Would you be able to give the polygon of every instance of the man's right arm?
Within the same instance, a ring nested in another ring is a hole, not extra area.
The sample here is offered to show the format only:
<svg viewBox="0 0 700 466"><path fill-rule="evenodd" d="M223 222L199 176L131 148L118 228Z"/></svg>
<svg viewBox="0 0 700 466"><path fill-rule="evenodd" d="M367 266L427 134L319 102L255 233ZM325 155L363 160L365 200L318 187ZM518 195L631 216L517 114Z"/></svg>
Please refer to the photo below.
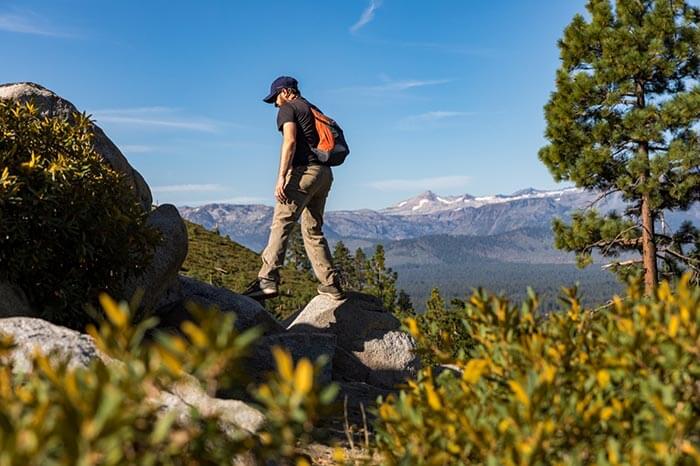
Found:
<svg viewBox="0 0 700 466"><path fill-rule="evenodd" d="M286 183L286 176L291 168L292 161L296 146L296 123L292 122L285 122L282 127L283 133L283 140L280 153L280 161L277 184L275 190L275 197L280 202L285 202L288 200L284 191Z"/></svg>

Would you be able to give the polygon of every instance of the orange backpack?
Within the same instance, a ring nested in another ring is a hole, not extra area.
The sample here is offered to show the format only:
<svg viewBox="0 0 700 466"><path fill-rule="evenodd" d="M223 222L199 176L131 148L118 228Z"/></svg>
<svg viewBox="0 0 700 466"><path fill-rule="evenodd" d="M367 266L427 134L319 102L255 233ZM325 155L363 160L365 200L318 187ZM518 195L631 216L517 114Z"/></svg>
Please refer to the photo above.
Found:
<svg viewBox="0 0 700 466"><path fill-rule="evenodd" d="M319 138L319 142L316 148L312 148L318 159L322 164L330 166L336 166L340 165L344 162L350 151L346 141L342 130L337 122L320 112L317 108L310 106L313 115L315 120L315 125Z"/></svg>

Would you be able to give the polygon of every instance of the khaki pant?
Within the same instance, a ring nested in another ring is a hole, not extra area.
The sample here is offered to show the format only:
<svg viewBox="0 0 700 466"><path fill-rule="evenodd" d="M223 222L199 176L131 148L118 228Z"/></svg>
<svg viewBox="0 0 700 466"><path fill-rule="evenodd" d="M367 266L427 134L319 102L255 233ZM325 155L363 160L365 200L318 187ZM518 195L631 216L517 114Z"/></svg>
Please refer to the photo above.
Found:
<svg viewBox="0 0 700 466"><path fill-rule="evenodd" d="M333 178L330 167L321 165L295 166L287 177L288 181L285 190L288 199L287 203L276 202L268 244L262 254L263 265L257 277L273 280L279 284L279 269L283 266L289 237L295 224L301 216L301 230L305 249L316 276L323 286L334 284L335 272L329 247L322 231L324 208Z"/></svg>

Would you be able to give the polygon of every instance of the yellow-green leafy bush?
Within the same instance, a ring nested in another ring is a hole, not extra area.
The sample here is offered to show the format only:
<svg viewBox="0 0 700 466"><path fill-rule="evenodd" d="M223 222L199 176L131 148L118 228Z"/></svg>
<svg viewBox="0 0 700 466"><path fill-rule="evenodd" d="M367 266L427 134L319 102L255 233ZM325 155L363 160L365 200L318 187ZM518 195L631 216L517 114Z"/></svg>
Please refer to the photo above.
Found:
<svg viewBox="0 0 700 466"><path fill-rule="evenodd" d="M333 403L338 393L339 387L334 383L321 388L317 380L322 365L328 362L322 358L314 365L307 359L302 359L294 366L291 354L279 347L273 347L273 353L278 371L271 375L267 383L255 389L254 396L258 403L262 406L267 418L266 431L260 435L260 447L268 458L297 458L296 445L307 444L313 440L316 425L322 414L328 415L333 409Z"/></svg>
<svg viewBox="0 0 700 466"><path fill-rule="evenodd" d="M461 369L460 376L446 371L437 376L428 367L397 396L390 396L378 407L377 444L388 464L416 465L497 464L511 465L538 464L700 464L700 289L689 284L687 276L674 288L664 282L652 298L644 298L637 287L630 288L625 298L615 298L611 307L596 311L582 310L573 290L568 292L564 309L538 322L535 318L538 302L533 295L520 307L484 293L475 294L463 308L464 326L474 340L467 356L449 361ZM410 319L406 323L419 342L422 338L416 322Z"/></svg>
<svg viewBox="0 0 700 466"><path fill-rule="evenodd" d="M318 398L317 370L308 360L302 360L295 366L286 352L276 349L278 372L271 374L268 384L249 388L261 401L260 408L267 421L260 432L253 434L228 435L222 431L219 414L205 416L192 409L189 422L178 420L175 415L163 413L153 401L158 392L179 383L193 383L188 374L194 375L203 388L211 392L228 387L238 382L240 377L233 368L241 366L241 358L259 333L253 329L239 335L235 330L233 315L199 309L194 311L198 321L183 323L181 335L161 335L149 343L143 337L155 322L151 319L132 326L128 307L103 296L101 300L107 320L98 327L88 327L99 348L120 362L111 363L95 360L87 368L71 368L42 354L33 356L33 371L24 375L13 375L11 365L0 365L0 466L53 465L161 465L229 464L236 455L247 452L259 460L274 459L303 460L296 447L321 409L331 401L333 389L326 389L322 400ZM12 348L12 339L0 335L0 356ZM285 420L283 428L279 424L280 418Z"/></svg>
<svg viewBox="0 0 700 466"><path fill-rule="evenodd" d="M85 115L74 115L72 123L61 117L41 117L32 105L0 101L0 281L8 281L21 287L27 294L34 308L44 313L43 317L54 322L80 328L88 321L82 306L96 297L98 290L113 290L129 273L138 273L150 259L157 235L145 226L145 214L138 204L135 194L120 174L107 165L93 149L91 123Z"/></svg>
<svg viewBox="0 0 700 466"><path fill-rule="evenodd" d="M463 312L464 302L455 299L449 306L436 307L428 306L425 312L407 316L412 318L417 328L417 334L421 336L417 351L423 365L432 365L451 361L457 358L464 357L466 351L471 347L472 341L470 334L466 331L463 318ZM405 317L398 314L397 316L403 321Z"/></svg>

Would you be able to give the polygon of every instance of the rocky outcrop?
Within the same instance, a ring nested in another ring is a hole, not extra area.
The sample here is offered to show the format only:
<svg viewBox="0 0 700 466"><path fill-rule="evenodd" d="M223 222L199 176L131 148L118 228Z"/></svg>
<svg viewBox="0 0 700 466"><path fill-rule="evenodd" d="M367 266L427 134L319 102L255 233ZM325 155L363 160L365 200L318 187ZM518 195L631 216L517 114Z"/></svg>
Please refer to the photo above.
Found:
<svg viewBox="0 0 700 466"><path fill-rule="evenodd" d="M31 360L35 350L69 362L69 367L86 367L94 360L98 358L108 364L121 364L100 351L90 336L34 318L0 318L0 334L12 336L16 346L9 355L2 358L1 363L12 364L14 373L26 373L32 370ZM260 429L264 421L264 416L260 412L241 401L214 398L208 395L194 378L186 377L168 389L150 397L147 402L152 403L164 412L174 412L179 420L185 422L190 419L192 407L204 415L220 415L220 426L225 433L236 437L246 433L253 433Z"/></svg>
<svg viewBox="0 0 700 466"><path fill-rule="evenodd" d="M35 83L24 82L20 83L0 84L0 99L13 99L22 102L33 102L38 108L42 116L61 116L72 120L74 113L80 113L74 105L51 91ZM117 171L124 174L127 181L134 189L142 206L146 212L150 211L152 203L152 194L144 179L130 164L118 148L97 125L93 124L94 136L93 144L97 153L113 168Z"/></svg>
<svg viewBox="0 0 700 466"><path fill-rule="evenodd" d="M149 266L139 275L129 280L124 286L123 297L129 299L137 292L142 292L140 309L151 312L168 289L176 285L180 268L186 258L188 250L188 242L187 229L176 208L169 204L163 204L149 214L147 224L160 232L163 238L156 248Z"/></svg>
<svg viewBox="0 0 700 466"><path fill-rule="evenodd" d="M400 324L397 319L383 309L379 301L369 296L352 292L346 301L337 301L321 296L314 298L294 319L286 330L258 303L244 296L185 277L178 278L177 300L162 308L160 327L177 329L186 320L191 319L187 303L193 302L206 307L216 306L221 312L235 312L237 330L242 331L255 327L261 328L265 334L255 343L245 362L247 374L260 381L267 372L276 369L270 348L278 346L288 350L295 361L305 358L315 361L321 356L328 362L319 375L319 382L325 384L332 381L361 382L384 388L392 388L415 375L420 362L414 353L415 343L410 336L400 330ZM103 357L95 348L91 337L38 319L26 318L10 318L0 320L0 331L14 336L19 345L13 357L18 367L27 369L34 346L43 352L68 355L72 363L84 365L96 357Z"/></svg>
<svg viewBox="0 0 700 466"><path fill-rule="evenodd" d="M139 276L130 279L120 287L122 292L117 298L130 300L138 290L142 293L140 311L150 312L168 290L178 286L177 281L178 272L187 255L187 231L185 225L176 208L171 205L162 205L152 211L152 197L150 189L143 178L130 164L118 148L97 125L93 124L93 144L96 152L114 169L123 174L127 183L133 188L144 211L148 213L147 223L160 232L162 240L155 250L152 261ZM71 121L78 110L72 103L49 90L37 84L25 82L0 85L0 99L11 99L23 102L32 102L38 109L42 116L56 116L63 117ZM17 315L32 315L30 314L13 314Z"/></svg>
<svg viewBox="0 0 700 466"><path fill-rule="evenodd" d="M163 411L174 411L178 416L178 420L184 423L190 420L191 409L196 408L199 414L204 417L217 416L220 420L220 426L224 432L233 437L239 436L243 433L255 433L261 428L265 420L264 416L261 412L242 401L231 399L224 399L212 397L202 390L198 382L193 378L186 377L183 381L160 393L156 401Z"/></svg>
<svg viewBox="0 0 700 466"><path fill-rule="evenodd" d="M206 308L216 307L223 312L232 312L236 314L235 326L238 331L243 331L256 326L262 329L265 334L274 334L283 332L284 328L273 318L267 310L256 301L245 296L237 294L225 288L218 287L184 276L179 276L175 285L170 288L157 306L157 316L160 320L162 327L178 328L183 321L192 319L187 307L190 302Z"/></svg>
<svg viewBox="0 0 700 466"><path fill-rule="evenodd" d="M99 358L108 363L113 361L97 349L92 338L87 335L53 324L41 319L35 318L16 317L0 319L0 334L12 336L14 341L15 347L10 356L14 373L25 373L31 371L31 360L35 351L60 359L66 359L71 367L86 367L94 358Z"/></svg>
<svg viewBox="0 0 700 466"><path fill-rule="evenodd" d="M239 332L255 327L263 330L263 336L257 341L245 362L248 372L255 378L275 368L271 348L278 346L286 348L295 360L306 358L314 361L323 356L328 362L320 375L320 383L335 381L366 384L376 387L392 388L415 374L420 363L414 353L416 343L401 330L399 321L383 309L380 301L363 294L351 293L347 299L339 302L325 297L316 297L285 326L277 322L263 306L248 297L177 274L187 255L187 230L176 208L165 204L152 211L150 190L143 179L101 129L94 125L94 148L114 169L122 173L135 191L144 210L148 215L147 223L161 233L163 239L154 252L153 260L143 272L122 285L119 299L129 299L141 292L141 313L155 314L160 320L162 328L179 328L183 321L192 319L188 308L191 303L236 314L235 326ZM110 364L119 364L97 350L91 337L35 318L1 318L13 316L35 316L22 291L8 284L0 283L0 333L12 334L18 346L10 356L17 372L31 370L31 357L35 348L46 354L52 353L66 358L74 365L86 366L97 357ZM222 418L233 430L254 432L262 421L260 413L238 401L215 399L204 393L195 381L186 381L150 401L168 410L176 410L179 416L187 416L192 405L203 413L223 413ZM43 115L70 118L78 111L74 105L47 89L34 83L0 84L0 99L16 99L20 101L32 101Z"/></svg>
<svg viewBox="0 0 700 466"><path fill-rule="evenodd" d="M290 353L295 363L304 357L314 362L323 356L327 362L318 376L318 382L322 385L331 383L333 376L333 362L336 351L337 340L335 336L327 333L297 332L292 331L262 337L256 342L250 355L245 362L249 373L253 374L255 379L261 380L268 372L276 370L276 366L271 352L272 348L276 346L284 348Z"/></svg>
<svg viewBox="0 0 700 466"><path fill-rule="evenodd" d="M336 301L324 296L316 296L288 326L288 331L299 332L329 333L336 336L338 347L333 360L334 378L364 382L383 387L392 387L415 375L420 365L419 360L415 353L416 345L412 338L400 329L400 322L392 315L384 310L379 300L370 296L358 293L348 293L348 298L343 301Z"/></svg>

